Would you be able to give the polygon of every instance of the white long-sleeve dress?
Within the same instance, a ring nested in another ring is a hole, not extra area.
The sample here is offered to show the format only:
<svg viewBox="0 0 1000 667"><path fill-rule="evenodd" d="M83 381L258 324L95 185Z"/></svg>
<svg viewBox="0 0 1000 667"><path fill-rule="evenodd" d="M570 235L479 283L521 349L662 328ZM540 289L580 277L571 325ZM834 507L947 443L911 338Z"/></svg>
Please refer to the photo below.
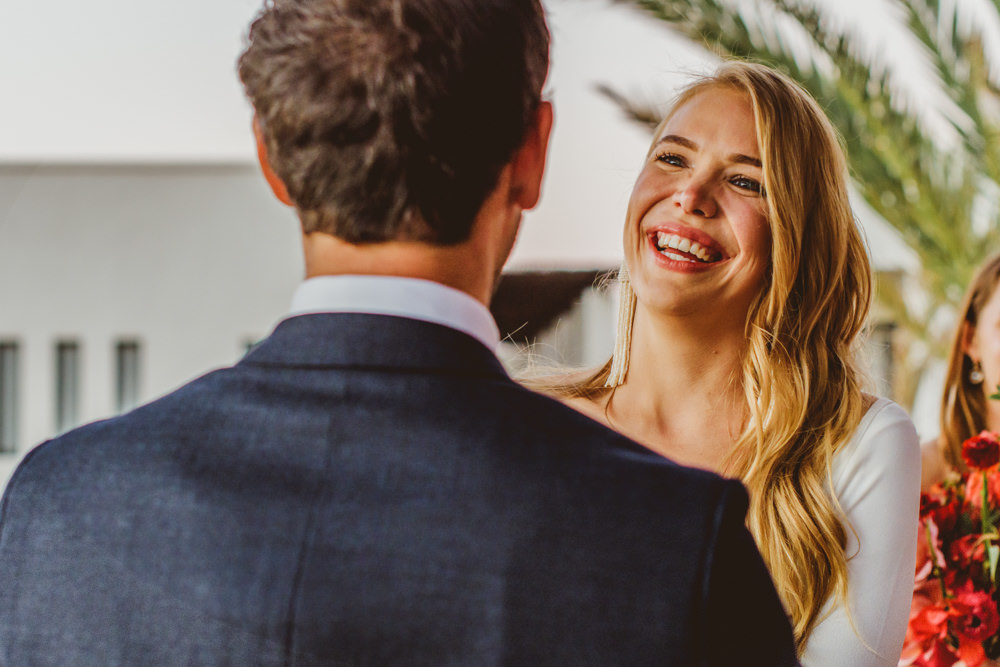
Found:
<svg viewBox="0 0 1000 667"><path fill-rule="evenodd" d="M828 615L816 628L808 640L802 661L803 667L893 667L897 665L905 634L913 587L918 522L921 460L918 437L909 416L897 405L886 399L878 399L867 412L850 442L835 456L832 472L833 491L850 523L847 534L849 604L853 626L843 605L832 599L827 606Z"/></svg>

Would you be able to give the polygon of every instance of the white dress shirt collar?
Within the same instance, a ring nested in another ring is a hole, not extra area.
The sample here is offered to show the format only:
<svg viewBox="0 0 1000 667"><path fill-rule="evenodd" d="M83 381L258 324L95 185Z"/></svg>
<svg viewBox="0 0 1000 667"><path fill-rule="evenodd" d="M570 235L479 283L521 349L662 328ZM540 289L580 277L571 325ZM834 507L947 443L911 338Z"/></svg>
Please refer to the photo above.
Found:
<svg viewBox="0 0 1000 667"><path fill-rule="evenodd" d="M464 292L428 280L390 276L354 275L312 277L299 285L293 297L290 316L320 313L364 313L404 317L443 325L463 332L477 339L495 353L499 343L499 330L489 310L480 302Z"/></svg>

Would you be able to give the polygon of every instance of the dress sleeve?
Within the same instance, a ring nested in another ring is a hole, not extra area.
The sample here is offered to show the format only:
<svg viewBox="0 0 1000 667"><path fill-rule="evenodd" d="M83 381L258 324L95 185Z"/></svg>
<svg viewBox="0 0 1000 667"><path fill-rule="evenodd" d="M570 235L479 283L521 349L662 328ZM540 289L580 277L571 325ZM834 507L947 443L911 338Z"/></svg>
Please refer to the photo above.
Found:
<svg viewBox="0 0 1000 667"><path fill-rule="evenodd" d="M913 588L918 523L921 456L918 437L910 419L900 407L888 400L879 399L864 417L855 436L835 457L832 474L833 490L847 518L848 594L850 615L838 600L830 600L825 611L829 613L817 626L808 640L802 660L803 667L830 667L848 665L855 667L894 667L898 662L905 634Z"/></svg>

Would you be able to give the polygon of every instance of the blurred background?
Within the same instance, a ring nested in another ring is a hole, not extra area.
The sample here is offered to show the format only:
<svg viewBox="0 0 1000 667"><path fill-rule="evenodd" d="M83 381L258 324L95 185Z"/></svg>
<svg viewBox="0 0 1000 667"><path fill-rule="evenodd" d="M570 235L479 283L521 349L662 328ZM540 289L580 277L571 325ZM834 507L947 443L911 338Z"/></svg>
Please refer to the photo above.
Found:
<svg viewBox="0 0 1000 667"><path fill-rule="evenodd" d="M75 425L124 411L161 395L208 369L233 363L283 317L302 272L296 217L272 198L255 165L250 114L234 70L246 27L259 6L257 0L144 0L37 0L5 5L0 23L0 393L0 484L31 446ZM713 68L721 54L754 58L780 67L804 83L838 124L851 157L856 214L867 235L880 289L866 345L874 392L893 398L912 413L924 440L935 436L942 360L963 289L978 262L997 249L1000 202L1000 21L995 0L822 0L790 4L784 0L545 0L554 43L548 88L557 116L542 204L528 215L493 306L506 341L503 356L514 371L530 356L545 363L592 365L605 361L612 347L617 293L599 280L619 265L624 208L649 142L649 121L664 111L678 85Z"/></svg>

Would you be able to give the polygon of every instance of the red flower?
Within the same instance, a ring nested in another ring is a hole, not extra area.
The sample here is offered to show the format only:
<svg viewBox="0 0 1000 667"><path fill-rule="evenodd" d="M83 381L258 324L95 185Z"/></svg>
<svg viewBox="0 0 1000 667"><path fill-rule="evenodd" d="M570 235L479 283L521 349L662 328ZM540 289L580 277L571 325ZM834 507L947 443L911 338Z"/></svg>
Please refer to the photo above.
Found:
<svg viewBox="0 0 1000 667"><path fill-rule="evenodd" d="M997 464L1000 459L1000 442L998 442L996 434L983 430L978 436L974 436L965 441L962 448L962 456L967 466L972 470L985 470Z"/></svg>
<svg viewBox="0 0 1000 667"><path fill-rule="evenodd" d="M979 667L986 659L985 651L981 643L960 636L959 640L958 655L967 667Z"/></svg>
<svg viewBox="0 0 1000 667"><path fill-rule="evenodd" d="M953 627L960 640L964 637L979 644L1000 630L1000 616L996 604L991 595L984 591L973 589L972 584L968 584L956 592L956 598L950 601L953 618Z"/></svg>
<svg viewBox="0 0 1000 667"><path fill-rule="evenodd" d="M973 564L978 564L980 568L985 558L985 548L978 534L969 534L955 540L951 543L948 554L949 560L957 567L962 570L969 568Z"/></svg>
<svg viewBox="0 0 1000 667"><path fill-rule="evenodd" d="M1000 473L995 469L983 473L969 474L966 483L965 495L970 511L970 517L977 521L981 519L979 510L982 504L982 490L984 473L986 477L988 500L991 507L996 508L1000 503Z"/></svg>
<svg viewBox="0 0 1000 667"><path fill-rule="evenodd" d="M911 606L910 619L899 664L938 667L946 667L954 664L959 656L947 645L949 612L941 599L940 587L936 581L929 581L915 592Z"/></svg>
<svg viewBox="0 0 1000 667"><path fill-rule="evenodd" d="M941 506L941 499L926 493L921 492L919 515L920 519L925 519Z"/></svg>
<svg viewBox="0 0 1000 667"><path fill-rule="evenodd" d="M957 500L953 499L951 501L934 510L931 515L942 536L951 536L956 527L960 513L960 504Z"/></svg>
<svg viewBox="0 0 1000 667"><path fill-rule="evenodd" d="M935 484L928 493L921 493L920 514L921 520L931 519L937 527L941 535L945 540L954 531L961 511L961 499L954 491L955 487L951 485L944 489L941 484Z"/></svg>
<svg viewBox="0 0 1000 667"><path fill-rule="evenodd" d="M935 638L931 643L927 650L913 663L916 667L952 667L959 658L959 657L947 643L939 638Z"/></svg>
<svg viewBox="0 0 1000 667"><path fill-rule="evenodd" d="M948 633L949 609L941 604L927 604L914 615L910 624L915 639L926 639L934 637L945 639Z"/></svg>
<svg viewBox="0 0 1000 667"><path fill-rule="evenodd" d="M921 499L919 540L910 618L899 665L914 665L918 667L948 667L960 661L968 667L980 667L987 661L986 648L993 650L1000 638L1000 613L994 596L999 595L993 575L986 565L990 549L1000 545L998 513L1000 507L1000 436L986 431L964 443L963 457L970 469L958 479L934 485Z"/></svg>

